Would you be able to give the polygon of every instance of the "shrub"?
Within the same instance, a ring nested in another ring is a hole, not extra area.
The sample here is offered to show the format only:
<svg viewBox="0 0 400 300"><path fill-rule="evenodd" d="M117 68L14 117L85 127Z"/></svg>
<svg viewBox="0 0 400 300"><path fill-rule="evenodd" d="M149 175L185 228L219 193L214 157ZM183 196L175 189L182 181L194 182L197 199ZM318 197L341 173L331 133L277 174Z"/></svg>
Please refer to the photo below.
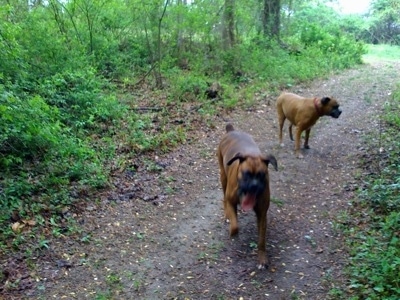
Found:
<svg viewBox="0 0 400 300"><path fill-rule="evenodd" d="M10 167L15 163L20 164L26 159L35 159L42 158L51 148L56 146L59 141L59 137L63 130L59 120L59 113L57 109L46 104L40 96L33 97L26 100L22 100L14 95L10 92L5 92L3 88L0 97L0 165L4 167Z"/></svg>
<svg viewBox="0 0 400 300"><path fill-rule="evenodd" d="M85 70L68 71L56 74L50 78L44 79L42 83L37 86L37 93L43 97L49 105L59 108L61 121L68 126L75 128L86 128L92 126L97 121L103 122L119 117L124 109L113 96L106 95L103 91L107 87L103 81L97 76L95 70L91 69L83 69Z"/></svg>
<svg viewBox="0 0 400 300"><path fill-rule="evenodd" d="M360 42L356 42L354 38L334 27L332 28L326 29L316 24L310 23L304 23L300 29L299 40L307 47L318 47L324 55L329 55L333 63L331 68L338 69L347 68L362 62L362 55L366 53L366 49L364 44Z"/></svg>

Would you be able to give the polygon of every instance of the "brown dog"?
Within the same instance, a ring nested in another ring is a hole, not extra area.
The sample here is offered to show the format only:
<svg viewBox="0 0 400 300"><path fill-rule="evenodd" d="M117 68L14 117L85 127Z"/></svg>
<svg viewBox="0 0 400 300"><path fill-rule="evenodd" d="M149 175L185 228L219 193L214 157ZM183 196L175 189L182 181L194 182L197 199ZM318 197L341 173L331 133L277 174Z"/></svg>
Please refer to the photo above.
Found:
<svg viewBox="0 0 400 300"><path fill-rule="evenodd" d="M285 92L280 95L276 101L279 123L279 142L283 147L282 138L282 133L284 122L286 118L291 122L289 129L290 139L293 140L292 130L292 126L296 125L295 148L296 155L299 159L303 157L300 152L300 141L302 132L306 130L304 148L309 149L308 142L311 128L321 116L330 116L334 118L338 118L342 112L339 108L338 102L334 99L330 97L316 98L305 98L295 94Z"/></svg>
<svg viewBox="0 0 400 300"><path fill-rule="evenodd" d="M247 211L253 209L257 215L258 238L258 253L259 269L263 268L267 264L266 249L266 241L267 211L269 207L270 199L268 164L271 163L277 171L277 162L274 156L262 154L251 136L243 132L236 131L230 123L226 127L226 133L223 137L219 145L217 152L220 170L220 178L224 194L224 207L225 215L230 223L230 237L238 235L237 208L239 203L243 211Z"/></svg>

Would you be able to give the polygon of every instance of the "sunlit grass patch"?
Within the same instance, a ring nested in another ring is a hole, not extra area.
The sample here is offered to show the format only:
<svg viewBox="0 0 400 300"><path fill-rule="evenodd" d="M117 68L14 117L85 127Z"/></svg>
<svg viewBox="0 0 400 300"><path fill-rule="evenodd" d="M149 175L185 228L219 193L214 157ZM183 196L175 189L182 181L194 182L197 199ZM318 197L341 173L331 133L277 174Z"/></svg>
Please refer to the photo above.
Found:
<svg viewBox="0 0 400 300"><path fill-rule="evenodd" d="M369 62L367 61L382 60L393 60L395 61L400 60L400 46L395 46L382 44L376 45L368 44L367 47L368 52L363 56L364 61Z"/></svg>

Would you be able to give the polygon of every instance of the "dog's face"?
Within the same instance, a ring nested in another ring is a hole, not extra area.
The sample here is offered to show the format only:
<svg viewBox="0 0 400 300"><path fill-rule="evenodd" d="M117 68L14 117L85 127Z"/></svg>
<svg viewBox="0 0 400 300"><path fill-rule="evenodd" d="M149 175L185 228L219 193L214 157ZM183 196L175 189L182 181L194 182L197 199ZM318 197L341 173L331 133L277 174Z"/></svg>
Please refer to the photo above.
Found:
<svg viewBox="0 0 400 300"><path fill-rule="evenodd" d="M239 160L238 173L237 172L238 187L238 191L237 191L240 201L241 208L246 211L250 210L255 206L257 197L263 193L267 187L268 183L268 166L270 162L275 168L277 171L277 163L275 157L271 155L267 156L244 156L239 153L227 163L231 165L234 161Z"/></svg>
<svg viewBox="0 0 400 300"><path fill-rule="evenodd" d="M329 97L325 97L321 99L322 109L322 110L325 115L328 115L334 118L339 118L339 117L342 112L339 107L339 104L336 99Z"/></svg>

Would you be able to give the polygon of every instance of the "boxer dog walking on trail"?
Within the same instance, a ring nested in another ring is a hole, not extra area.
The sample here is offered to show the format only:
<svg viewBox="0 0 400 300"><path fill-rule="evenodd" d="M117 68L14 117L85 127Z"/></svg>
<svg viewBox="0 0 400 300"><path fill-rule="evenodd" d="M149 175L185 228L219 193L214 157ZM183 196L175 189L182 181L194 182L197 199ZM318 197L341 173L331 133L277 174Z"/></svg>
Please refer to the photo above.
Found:
<svg viewBox="0 0 400 300"><path fill-rule="evenodd" d="M334 118L338 118L342 112L339 108L339 104L335 99L330 97L316 98L305 98L295 94L283 92L278 98L276 103L279 123L279 142L281 146L283 146L282 139L282 133L284 122L286 118L290 121L289 131L290 139L293 140L292 130L292 126L296 125L295 146L295 153L297 158L303 158L300 152L300 142L302 131L306 132L305 137L304 148L309 149L308 142L311 128L321 116L330 116Z"/></svg>
<svg viewBox="0 0 400 300"><path fill-rule="evenodd" d="M277 171L277 162L274 156L262 154L252 137L248 134L234 129L229 123L226 127L226 133L223 137L218 147L217 153L220 171L220 178L224 195L224 209L225 215L230 223L230 236L232 237L238 234L237 208L239 204L242 210L247 211L254 209L257 218L258 238L258 268L261 269L265 267L268 261L266 253L266 238L267 216L270 200L268 165L272 164Z"/></svg>

